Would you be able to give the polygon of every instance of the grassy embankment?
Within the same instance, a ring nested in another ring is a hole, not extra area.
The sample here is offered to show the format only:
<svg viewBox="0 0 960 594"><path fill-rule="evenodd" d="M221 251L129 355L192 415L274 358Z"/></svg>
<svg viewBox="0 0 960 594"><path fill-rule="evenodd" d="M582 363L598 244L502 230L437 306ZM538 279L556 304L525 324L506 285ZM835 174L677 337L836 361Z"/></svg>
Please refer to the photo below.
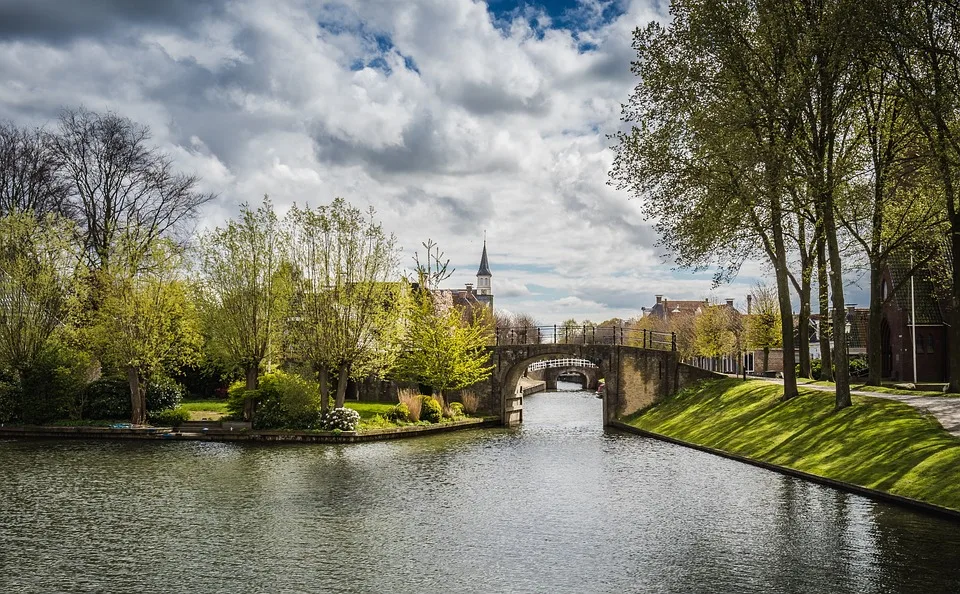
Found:
<svg viewBox="0 0 960 594"><path fill-rule="evenodd" d="M731 379L702 383L623 421L636 427L681 440L824 477L960 510L960 439L946 432L936 420L905 404L883 399L853 396L854 406L835 413L833 393L802 389L800 397L781 403L782 386L760 381L745 382Z"/></svg>

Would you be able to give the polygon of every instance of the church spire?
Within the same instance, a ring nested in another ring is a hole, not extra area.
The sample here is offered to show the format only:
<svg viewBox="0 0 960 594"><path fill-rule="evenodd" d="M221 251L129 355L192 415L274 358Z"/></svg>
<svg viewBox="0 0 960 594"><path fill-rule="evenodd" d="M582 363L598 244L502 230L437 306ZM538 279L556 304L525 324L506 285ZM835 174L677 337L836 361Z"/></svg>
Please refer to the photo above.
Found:
<svg viewBox="0 0 960 594"><path fill-rule="evenodd" d="M478 271L477 276L487 276L491 278L492 274L489 269L487 253L485 239L484 242L481 260L480 267Z"/></svg>

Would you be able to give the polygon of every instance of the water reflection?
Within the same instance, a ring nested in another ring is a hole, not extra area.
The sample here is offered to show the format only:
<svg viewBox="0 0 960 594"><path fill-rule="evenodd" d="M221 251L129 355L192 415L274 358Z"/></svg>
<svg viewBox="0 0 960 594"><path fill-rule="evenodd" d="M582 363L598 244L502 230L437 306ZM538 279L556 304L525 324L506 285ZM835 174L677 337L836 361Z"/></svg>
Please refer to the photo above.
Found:
<svg viewBox="0 0 960 594"><path fill-rule="evenodd" d="M0 527L0 591L128 591L132 590L390 592L943 592L958 591L959 526L663 442L602 430L601 403L590 391L565 391L525 397L525 425L513 430L471 431L417 440L327 447L190 443L0 442Z"/></svg>

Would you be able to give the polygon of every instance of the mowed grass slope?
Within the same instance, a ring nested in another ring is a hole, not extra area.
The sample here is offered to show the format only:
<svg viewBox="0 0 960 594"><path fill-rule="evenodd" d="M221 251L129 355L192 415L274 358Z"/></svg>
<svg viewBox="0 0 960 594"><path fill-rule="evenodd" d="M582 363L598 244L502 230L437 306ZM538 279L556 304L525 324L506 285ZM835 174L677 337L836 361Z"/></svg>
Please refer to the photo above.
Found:
<svg viewBox="0 0 960 594"><path fill-rule="evenodd" d="M907 405L883 399L853 396L854 406L835 413L833 393L802 389L799 397L787 402L779 402L782 386L760 381L720 380L700 384L624 421L636 427L682 440L837 480L855 484L960 510L960 439L946 432L936 420Z"/></svg>

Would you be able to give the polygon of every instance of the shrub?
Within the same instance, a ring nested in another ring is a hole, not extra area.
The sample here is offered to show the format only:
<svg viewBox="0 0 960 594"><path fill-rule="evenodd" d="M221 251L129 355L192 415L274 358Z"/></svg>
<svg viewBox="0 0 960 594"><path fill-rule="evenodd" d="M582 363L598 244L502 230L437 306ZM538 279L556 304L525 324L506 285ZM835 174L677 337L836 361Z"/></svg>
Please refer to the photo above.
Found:
<svg viewBox="0 0 960 594"><path fill-rule="evenodd" d="M411 422L417 422L420 420L421 412L421 404L420 395L416 390L408 388L400 390L398 396L399 402L407 407L407 419Z"/></svg>
<svg viewBox="0 0 960 594"><path fill-rule="evenodd" d="M819 380L821 376L822 365L820 359L816 358L811 359L811 373L812 379ZM797 377L801 377L800 374L800 366L798 363L795 367L795 372Z"/></svg>
<svg viewBox="0 0 960 594"><path fill-rule="evenodd" d="M278 371L261 376L257 391L246 391L245 382L239 381L231 385L228 391L228 399L227 408L233 418L242 418L246 398L253 398L256 403L253 424L255 429L308 429L318 425L320 410L320 396L317 384L306 380L298 375Z"/></svg>
<svg viewBox="0 0 960 594"><path fill-rule="evenodd" d="M480 400L479 396L474 390L464 390L461 395L462 402L464 411L469 414L473 414L477 412L479 408Z"/></svg>
<svg viewBox="0 0 960 594"><path fill-rule="evenodd" d="M178 407L185 395L185 389L180 383L168 377L157 377L149 382L147 386L146 397L146 405L148 414L154 413Z"/></svg>
<svg viewBox="0 0 960 594"><path fill-rule="evenodd" d="M443 408L443 416L447 418L453 419L464 416L464 408L462 403L458 402L453 402Z"/></svg>
<svg viewBox="0 0 960 594"><path fill-rule="evenodd" d="M101 378L88 384L83 391L83 403L82 416L86 419L120 419L129 418L131 414L131 404L129 384L126 379L116 378Z"/></svg>
<svg viewBox="0 0 960 594"><path fill-rule="evenodd" d="M440 422L442 418L443 412L441 405L435 398L431 396L421 395L419 399L421 404L420 420L432 423Z"/></svg>
<svg viewBox="0 0 960 594"><path fill-rule="evenodd" d="M92 370L92 361L89 355L53 340L41 352L31 367L22 370L19 383L22 421L28 423L44 423L55 419L78 418L82 412L82 392Z"/></svg>
<svg viewBox="0 0 960 594"><path fill-rule="evenodd" d="M0 381L0 424L13 423L20 421L20 413L21 393L19 387L12 381Z"/></svg>
<svg viewBox="0 0 960 594"><path fill-rule="evenodd" d="M400 402L387 414L387 419L396 423L403 422L409 422L411 419L410 411L406 403Z"/></svg>
<svg viewBox="0 0 960 594"><path fill-rule="evenodd" d="M152 424L162 426L171 426L176 427L185 421L190 420L190 412L182 408L179 407L162 410L151 415L150 418Z"/></svg>
<svg viewBox="0 0 960 594"><path fill-rule="evenodd" d="M320 427L326 430L337 431L355 431L360 419L360 413L350 408L334 408L329 410L320 417Z"/></svg>
<svg viewBox="0 0 960 594"><path fill-rule="evenodd" d="M854 376L860 376L864 375L868 372L869 368L868 364L865 358L859 357L850 358L849 365L850 373Z"/></svg>

